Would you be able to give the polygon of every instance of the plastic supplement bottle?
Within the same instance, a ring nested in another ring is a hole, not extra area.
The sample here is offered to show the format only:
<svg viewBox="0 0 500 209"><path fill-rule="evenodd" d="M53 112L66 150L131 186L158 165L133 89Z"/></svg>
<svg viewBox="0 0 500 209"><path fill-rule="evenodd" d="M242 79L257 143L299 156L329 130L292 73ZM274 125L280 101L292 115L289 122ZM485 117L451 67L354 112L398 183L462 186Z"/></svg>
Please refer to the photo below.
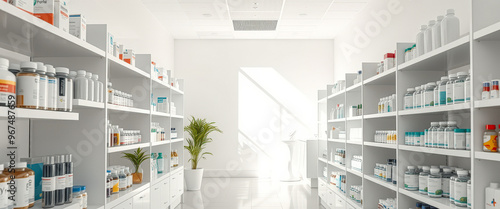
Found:
<svg viewBox="0 0 500 209"><path fill-rule="evenodd" d="M32 170L27 168L27 163L23 162L19 162L15 164L15 168L10 171L9 172L9 168L4 168L4 173L8 175L8 176L13 175L15 176L14 183L16 190L16 194L14 197L14 209L28 209L30 204L30 198L35 198L30 196L30 184L34 184L32 183L30 178Z"/></svg>
<svg viewBox="0 0 500 209"><path fill-rule="evenodd" d="M424 98L424 102L425 108L428 108L434 106L434 90L436 86L437 85L433 82L429 82L425 87Z"/></svg>
<svg viewBox="0 0 500 209"><path fill-rule="evenodd" d="M56 187L55 166L55 161L54 156L46 156L48 157L44 157L43 167L42 186L42 191L43 195L42 200L42 208L51 208L55 206L55 193Z"/></svg>
<svg viewBox="0 0 500 209"><path fill-rule="evenodd" d="M467 79L468 75L466 72L458 72L457 74L457 78L454 82L453 87L453 100L454 104L464 103L465 101L465 80Z"/></svg>
<svg viewBox="0 0 500 209"><path fill-rule="evenodd" d="M68 91L68 107L67 111L70 112L72 111L73 99L75 98L74 95L74 80L77 74L75 71L70 71L68 77L68 81L67 85Z"/></svg>
<svg viewBox="0 0 500 209"><path fill-rule="evenodd" d="M457 78L456 74L452 74L450 75L449 76L449 80L446 84L446 104L448 105L452 105L453 103L454 94L453 89L454 83Z"/></svg>
<svg viewBox="0 0 500 209"><path fill-rule="evenodd" d="M458 176L454 182L455 186L454 190L455 194L454 197L455 201L455 205L462 207L466 207L467 205L467 183L470 179L468 176L468 171L464 170L459 170L461 171L457 171Z"/></svg>
<svg viewBox="0 0 500 209"><path fill-rule="evenodd" d="M64 164L65 168L65 177L66 181L65 196L65 203L67 204L72 202L72 197L73 177L74 168L73 167L72 156L71 154L67 154L66 156L65 154L65 160Z"/></svg>
<svg viewBox="0 0 500 209"><path fill-rule="evenodd" d="M452 170L449 168L444 168L443 170L442 179L442 183L443 197L449 198L450 196L450 179L453 174L452 175Z"/></svg>
<svg viewBox="0 0 500 209"><path fill-rule="evenodd" d="M88 100L91 101L95 101L94 98L94 94L95 92L94 87L95 89L94 82L92 79L92 75L94 75L90 72L87 72L86 75L86 77L88 81Z"/></svg>
<svg viewBox="0 0 500 209"><path fill-rule="evenodd" d="M455 18L455 13L454 9L448 9L447 12L446 17L442 20L441 27L441 34L442 40L441 42L443 46L456 40L460 37L460 24L459 20L456 16Z"/></svg>
<svg viewBox="0 0 500 209"><path fill-rule="evenodd" d="M114 101L114 96L115 92L113 91L115 91L112 87L112 83L110 82L109 81L107 86L108 88L107 93L108 91L108 101L106 101L110 104L115 104Z"/></svg>
<svg viewBox="0 0 500 209"><path fill-rule="evenodd" d="M439 122L431 122L431 127L432 127L429 131L430 135L429 136L429 147L437 147L438 141L438 133L437 131L439 127Z"/></svg>
<svg viewBox="0 0 500 209"><path fill-rule="evenodd" d="M426 30L425 29L424 36L424 49L425 53L427 53L433 50L432 33L433 33L432 30L436 22L435 20L430 20Z"/></svg>
<svg viewBox="0 0 500 209"><path fill-rule="evenodd" d="M55 204L58 205L63 205L65 202L65 197L66 181L65 162L64 155L57 155L59 156L55 156L55 161L56 185L55 200Z"/></svg>
<svg viewBox="0 0 500 209"><path fill-rule="evenodd" d="M442 187L442 179L439 168L432 168L428 180L428 196L431 197L435 198L442 197L443 192Z"/></svg>
<svg viewBox="0 0 500 209"><path fill-rule="evenodd" d="M39 88L39 109L45 110L49 108L47 108L48 103L47 99L48 95L48 76L46 75L47 69L48 68L42 64L44 63L38 62L37 64L37 68L36 72L40 75Z"/></svg>
<svg viewBox="0 0 500 209"><path fill-rule="evenodd" d="M471 195L471 180L469 179L467 183L467 206L468 208L472 208L472 207L471 200L472 202Z"/></svg>
<svg viewBox="0 0 500 209"><path fill-rule="evenodd" d="M417 109L421 108L421 91L420 86L416 86L418 87L415 87L415 91L413 99L414 104L414 108L412 109Z"/></svg>
<svg viewBox="0 0 500 209"><path fill-rule="evenodd" d="M9 96L13 96L13 99L17 98L16 97L16 76L12 73L8 71L9 65L9 60L2 58L0 58L0 84L2 87L0 90L0 106L8 106L8 104Z"/></svg>
<svg viewBox="0 0 500 209"><path fill-rule="evenodd" d="M408 88L404 98L404 108L407 109L413 109L413 95L415 91L415 89L413 88Z"/></svg>
<svg viewBox="0 0 500 209"><path fill-rule="evenodd" d="M416 42L417 56L420 56L424 54L425 52L425 39L424 35L427 28L427 25L421 25L421 27L420 31L417 35L416 38Z"/></svg>
<svg viewBox="0 0 500 209"><path fill-rule="evenodd" d="M120 168L118 169L119 173L118 172L119 180L119 190L121 191L125 191L128 187L128 180L126 175L124 171L124 168Z"/></svg>
<svg viewBox="0 0 500 209"><path fill-rule="evenodd" d="M418 191L419 187L419 181L418 183L419 177L419 176L416 170L415 171L415 166L408 166L404 176L404 186L406 190L413 191Z"/></svg>
<svg viewBox="0 0 500 209"><path fill-rule="evenodd" d="M428 191L428 178L430 174L430 168L427 166L423 166L422 169L423 170L419 175L419 193L427 195Z"/></svg>
<svg viewBox="0 0 500 209"><path fill-rule="evenodd" d="M496 131L495 130L496 125L486 125L486 130L483 135L483 151L486 152L497 152L498 144L497 140L498 136Z"/></svg>
<svg viewBox="0 0 500 209"><path fill-rule="evenodd" d="M98 76L97 74L93 74L92 77L92 78L94 85L94 100L92 101L99 102L99 98L101 97L101 90L99 85Z"/></svg>
<svg viewBox="0 0 500 209"><path fill-rule="evenodd" d="M446 100L447 102L446 95L446 85L449 80L450 79L446 76L443 76L438 84L439 97L438 101L439 105L446 105Z"/></svg>
<svg viewBox="0 0 500 209"><path fill-rule="evenodd" d="M4 166L3 164L0 164L0 191L2 191L2 193L0 193L0 208L4 209L8 209L10 204L9 196L7 192L7 191L9 188L8 184L7 184L10 180L10 176L3 174Z"/></svg>
<svg viewBox="0 0 500 209"><path fill-rule="evenodd" d="M69 95L68 80L69 69L67 68L61 67L57 67L56 70L56 75L58 82L57 81L58 86L57 105L57 110L60 111L67 111L68 109L68 99L72 99L67 96Z"/></svg>
<svg viewBox="0 0 500 209"><path fill-rule="evenodd" d="M444 148L448 149L452 149L453 148L455 143L454 142L454 137L455 129L457 129L457 122L455 121L448 121L447 126L447 128L445 128L445 137Z"/></svg>
<svg viewBox="0 0 500 209"><path fill-rule="evenodd" d="M447 127L447 122L445 121L441 122L439 122L439 128L435 131L437 131L437 144L433 144L433 147L444 148L445 136L445 130Z"/></svg>
<svg viewBox="0 0 500 209"><path fill-rule="evenodd" d="M86 75L86 71L84 70L78 70L77 72L77 76L74 81L75 85L75 99L89 100L88 99L88 79L84 76Z"/></svg>
<svg viewBox="0 0 500 209"><path fill-rule="evenodd" d="M465 96L466 102L470 102L471 98L471 94L470 90L471 92L470 85L470 71L469 69L469 74L468 74L466 79L465 82L464 86Z"/></svg>
<svg viewBox="0 0 500 209"><path fill-rule="evenodd" d="M57 100L58 88L57 79L55 76L55 68L51 65L45 65L47 69L47 74L46 72L47 78L47 110L57 110Z"/></svg>
<svg viewBox="0 0 500 209"><path fill-rule="evenodd" d="M441 24L444 17L442 16L438 16L435 25L433 26L432 33L432 41L433 49L437 49L437 48L441 47Z"/></svg>
<svg viewBox="0 0 500 209"><path fill-rule="evenodd" d="M21 65L22 72L17 74L17 107L21 108L38 109L39 105L39 84L40 76L36 72L37 64L32 62L22 62Z"/></svg>
<svg viewBox="0 0 500 209"><path fill-rule="evenodd" d="M119 193L120 189L119 184L120 181L119 180L118 171L114 169L111 172L111 177L113 178L112 185L112 194L115 194Z"/></svg>

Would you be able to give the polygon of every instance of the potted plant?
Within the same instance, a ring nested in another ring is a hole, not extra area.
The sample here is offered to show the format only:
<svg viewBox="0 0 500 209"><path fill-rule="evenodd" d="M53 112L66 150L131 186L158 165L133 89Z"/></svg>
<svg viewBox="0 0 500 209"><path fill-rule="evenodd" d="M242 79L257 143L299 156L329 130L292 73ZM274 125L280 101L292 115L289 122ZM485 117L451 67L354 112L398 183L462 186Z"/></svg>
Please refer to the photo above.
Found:
<svg viewBox="0 0 500 209"><path fill-rule="evenodd" d="M222 131L215 126L215 122L207 122L206 119L197 119L192 116L191 115L190 124L184 127L184 131L188 132L190 137L186 140L188 145L183 147L190 153L191 157L187 162L191 162L191 169L186 168L185 170L186 190L200 190L203 176L203 168L198 168L198 164L201 159L207 159L203 156L208 155L214 155L209 152L204 152L206 145L212 141L212 138L209 138L209 134L213 132L217 132L222 133Z"/></svg>
<svg viewBox="0 0 500 209"><path fill-rule="evenodd" d="M143 180L143 170L141 166L141 164L145 161L150 158L142 148L138 148L134 153L124 153L124 157L123 155L122 158L126 158L131 161L131 162L134 166L135 170L133 174L133 184L141 184Z"/></svg>

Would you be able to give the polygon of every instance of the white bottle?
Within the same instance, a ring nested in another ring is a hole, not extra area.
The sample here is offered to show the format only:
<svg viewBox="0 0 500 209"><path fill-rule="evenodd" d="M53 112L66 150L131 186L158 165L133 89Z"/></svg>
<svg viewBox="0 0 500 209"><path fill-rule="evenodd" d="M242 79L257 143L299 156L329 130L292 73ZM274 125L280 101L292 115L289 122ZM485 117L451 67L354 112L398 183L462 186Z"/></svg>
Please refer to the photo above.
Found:
<svg viewBox="0 0 500 209"><path fill-rule="evenodd" d="M433 26L432 33L432 41L433 49L437 49L437 48L441 47L441 23L444 17L442 16L438 16L435 25Z"/></svg>
<svg viewBox="0 0 500 209"><path fill-rule="evenodd" d="M74 80L77 74L75 71L70 71L69 75L68 76L68 111L72 111L72 107L74 96Z"/></svg>
<svg viewBox="0 0 500 209"><path fill-rule="evenodd" d="M50 110L56 110L57 108L57 103L58 85L58 81L56 77L55 76L55 68L51 65L45 65L47 69L48 82L47 99L47 109Z"/></svg>
<svg viewBox="0 0 500 209"><path fill-rule="evenodd" d="M99 81L98 82L99 87L100 91L100 95L99 93L100 96L98 100L98 102L99 102L103 103L104 101L104 93L105 91L103 82Z"/></svg>
<svg viewBox="0 0 500 209"><path fill-rule="evenodd" d="M46 74L47 70L43 63L39 62L37 62L37 67L36 74L37 72L40 76L39 85L39 109L46 110L47 108L47 104L48 84L48 78Z"/></svg>
<svg viewBox="0 0 500 209"><path fill-rule="evenodd" d="M496 204L492 204L496 201L498 201L495 196L498 196L499 193L498 188L498 183L492 183L494 182L490 183L490 186L485 188L485 209L494 209L499 207L496 207Z"/></svg>
<svg viewBox="0 0 500 209"><path fill-rule="evenodd" d="M420 32L417 34L416 38L416 42L417 56L420 56L424 54L425 52L425 40L424 35L427 28L427 25L422 25L421 28Z"/></svg>
<svg viewBox="0 0 500 209"><path fill-rule="evenodd" d="M110 104L115 104L115 99L114 97L115 91L112 87L112 83L110 82L109 81L107 87L108 96L107 101L108 99L107 103Z"/></svg>
<svg viewBox="0 0 500 209"><path fill-rule="evenodd" d="M88 99L88 79L84 76L86 76L86 71L84 70L78 70L77 72L77 76L74 81L75 85L75 99L89 100Z"/></svg>
<svg viewBox="0 0 500 209"><path fill-rule="evenodd" d="M447 12L446 17L442 20L441 27L441 35L442 39L441 43L443 46L456 40L460 37L460 24L459 20L455 15L455 13L454 9L448 9Z"/></svg>
<svg viewBox="0 0 500 209"><path fill-rule="evenodd" d="M429 21L429 24L427 28L424 33L424 52L427 53L433 50L432 34L433 34L432 30L436 22L434 21L436 20L433 20Z"/></svg>
<svg viewBox="0 0 500 209"><path fill-rule="evenodd" d="M62 67L58 67L54 70L56 70L56 76L58 80L57 84L58 84L57 110L60 111L67 111L68 109L68 102L69 88L67 87L69 70L70 69Z"/></svg>
<svg viewBox="0 0 500 209"><path fill-rule="evenodd" d="M94 101L94 90L95 92L94 87L95 89L94 85L94 81L92 79L92 75L94 75L90 72L87 72L86 75L86 77L88 81L88 101Z"/></svg>
<svg viewBox="0 0 500 209"><path fill-rule="evenodd" d="M94 85L94 97L93 101L95 102L99 102L99 98L101 97L102 88L101 90L99 87L98 75L93 73L92 78Z"/></svg>
<svg viewBox="0 0 500 209"><path fill-rule="evenodd" d="M456 74L450 74L449 76L449 80L446 85L446 105L452 105L453 103L454 94L453 90L454 82L457 78Z"/></svg>
<svg viewBox="0 0 500 209"><path fill-rule="evenodd" d="M442 197L443 190L442 189L442 177L440 173L440 169L438 168L431 168L430 170L430 174L428 178L428 184L427 182L428 188L428 196L431 197L437 198L438 197Z"/></svg>

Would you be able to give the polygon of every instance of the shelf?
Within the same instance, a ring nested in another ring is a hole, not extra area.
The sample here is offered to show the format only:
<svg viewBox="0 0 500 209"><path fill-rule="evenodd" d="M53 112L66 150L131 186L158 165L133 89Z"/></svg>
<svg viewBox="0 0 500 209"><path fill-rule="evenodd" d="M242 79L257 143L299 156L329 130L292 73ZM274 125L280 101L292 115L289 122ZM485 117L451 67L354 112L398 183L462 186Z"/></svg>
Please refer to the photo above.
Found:
<svg viewBox="0 0 500 209"><path fill-rule="evenodd" d="M474 108L480 109L481 108L500 108L500 99L488 99L490 100L485 100L475 101L474 104Z"/></svg>
<svg viewBox="0 0 500 209"><path fill-rule="evenodd" d="M417 109L405 110L399 111L399 115L407 115L428 114L433 114L447 112L466 111L470 112L470 108L471 106L470 102L466 103L458 104L442 106L432 107Z"/></svg>
<svg viewBox="0 0 500 209"><path fill-rule="evenodd" d="M173 95L174 94L183 95L184 93L184 92L177 88L173 87L171 87Z"/></svg>
<svg viewBox="0 0 500 209"><path fill-rule="evenodd" d="M355 116L353 117L349 117L345 120L350 121L362 120L362 116Z"/></svg>
<svg viewBox="0 0 500 209"><path fill-rule="evenodd" d="M475 158L478 159L494 161L500 161L500 153L488 152L479 151L475 151Z"/></svg>
<svg viewBox="0 0 500 209"><path fill-rule="evenodd" d="M384 148L391 149L396 149L397 147L397 145L395 144L379 143L377 142L366 142L365 140L364 145L374 147Z"/></svg>
<svg viewBox="0 0 500 209"><path fill-rule="evenodd" d="M394 117L398 114L395 112L390 112L386 113L378 113L366 115L364 115L365 120L366 119L370 119L383 118L390 117Z"/></svg>
<svg viewBox="0 0 500 209"><path fill-rule="evenodd" d="M432 154L442 155L458 157L470 158L471 154L470 150L457 150L451 149L435 148L418 146L400 145L399 144L399 149L408 151L425 153Z"/></svg>
<svg viewBox="0 0 500 209"><path fill-rule="evenodd" d="M139 143L137 144L127 145L112 147L108 147L108 155L109 153L113 153L120 152L130 150L134 150L138 148L143 148L148 147L151 145L148 143Z"/></svg>
<svg viewBox="0 0 500 209"><path fill-rule="evenodd" d="M348 168L346 168L346 171L357 176L361 178L363 178L363 174L361 172Z"/></svg>
<svg viewBox="0 0 500 209"><path fill-rule="evenodd" d="M328 183L328 189L329 189L338 196L344 200L346 200L346 193L341 192L337 187L333 185L329 182Z"/></svg>
<svg viewBox="0 0 500 209"><path fill-rule="evenodd" d="M183 119L185 117L181 115L171 115L172 118L181 119Z"/></svg>
<svg viewBox="0 0 500 209"><path fill-rule="evenodd" d="M362 141L352 140L346 140L346 143L349 144L358 145L362 145Z"/></svg>
<svg viewBox="0 0 500 209"><path fill-rule="evenodd" d="M451 204L449 198L433 198L429 197L426 195L421 194L417 191L409 191L404 189L400 189L399 192L409 197L425 203L430 205L441 209L460 208L467 208L465 207L457 207L453 204Z"/></svg>
<svg viewBox="0 0 500 209"><path fill-rule="evenodd" d="M346 169L345 165L341 165L341 164L329 161L328 160L328 164L329 164L337 168L345 171Z"/></svg>
<svg viewBox="0 0 500 209"><path fill-rule="evenodd" d="M169 178L167 177L170 177L170 172L165 172L161 174L158 174L156 179L152 181L154 182L152 183L153 185L158 183Z"/></svg>
<svg viewBox="0 0 500 209"><path fill-rule="evenodd" d="M73 99L73 109L85 108L89 108L104 109L104 103L97 102L80 99Z"/></svg>
<svg viewBox="0 0 500 209"><path fill-rule="evenodd" d="M151 77L153 78L150 79L154 81L153 85L153 89L171 89L171 87L168 82L162 81L156 78Z"/></svg>
<svg viewBox="0 0 500 209"><path fill-rule="evenodd" d="M345 118L342 118L338 119L328 120L329 124L330 123L336 122L334 123L339 122L344 122L347 120Z"/></svg>
<svg viewBox="0 0 500 209"><path fill-rule="evenodd" d="M116 112L126 112L142 114L150 114L150 110L143 109L131 107L120 106L111 104L107 104L108 110Z"/></svg>
<svg viewBox="0 0 500 209"><path fill-rule="evenodd" d="M78 202L74 201L74 202L67 204L56 206L55 206L50 209L80 209ZM30 209L42 209L42 200L37 200L39 201L36 201L34 206Z"/></svg>
<svg viewBox="0 0 500 209"><path fill-rule="evenodd" d="M150 113L155 116L170 117L170 114L168 113L153 111Z"/></svg>
<svg viewBox="0 0 500 209"><path fill-rule="evenodd" d="M324 163L328 163L328 162L325 158L319 157L318 160Z"/></svg>
<svg viewBox="0 0 500 209"><path fill-rule="evenodd" d="M331 99L344 94L344 93L347 91L343 90L332 94L327 97L327 99Z"/></svg>
<svg viewBox="0 0 500 209"><path fill-rule="evenodd" d="M57 120L79 120L79 113L71 112L52 111L46 110L27 109L23 108L15 108L16 116L16 118L21 119L36 119ZM10 109L6 107L0 107L0 118L7 118L8 116L8 112Z"/></svg>
<svg viewBox="0 0 500 209"><path fill-rule="evenodd" d="M346 92L358 91L358 87L359 89L362 85L362 82L360 82L358 83L353 85L347 88L346 87Z"/></svg>
<svg viewBox="0 0 500 209"><path fill-rule="evenodd" d="M171 139L171 143L183 142L184 140L184 138L179 138L175 139Z"/></svg>
<svg viewBox="0 0 500 209"><path fill-rule="evenodd" d="M181 165L181 166L176 167L172 169L172 167L169 173L172 174L174 174L184 169L184 166Z"/></svg>
<svg viewBox="0 0 500 209"><path fill-rule="evenodd" d="M340 143L344 143L347 141L344 139L329 139L326 141L333 142Z"/></svg>
<svg viewBox="0 0 500 209"><path fill-rule="evenodd" d="M144 182L141 184L133 184L132 188L129 188L129 189L125 191L121 191L117 194L112 195L111 197L106 199L106 208L112 208L118 205L126 200L131 199L136 195L150 187L150 183L148 182Z"/></svg>
<svg viewBox="0 0 500 209"><path fill-rule="evenodd" d="M42 20L3 1L0 1L0 17L2 17L2 30L0 30L0 47L5 49L32 57L105 57L105 51L98 48Z"/></svg>
<svg viewBox="0 0 500 209"><path fill-rule="evenodd" d="M364 178L374 183L382 186L394 191L397 191L397 186L391 182L387 182L376 178L372 175L364 175Z"/></svg>
<svg viewBox="0 0 500 209"><path fill-rule="evenodd" d="M349 205L351 205L353 208L358 209L362 209L362 205L361 204L356 202L349 197L346 198L346 199Z"/></svg>
<svg viewBox="0 0 500 209"><path fill-rule="evenodd" d="M108 56L110 77L113 78L150 78L150 74L138 68L133 66L118 58L113 56Z"/></svg>
<svg viewBox="0 0 500 209"><path fill-rule="evenodd" d="M398 70L403 71L445 71L457 68L466 65L470 63L470 40L470 36L466 35L453 42L427 53L420 56L414 59L404 63L398 66Z"/></svg>
<svg viewBox="0 0 500 209"><path fill-rule="evenodd" d="M479 30L475 32L474 33L474 40L481 41L500 41L500 22L498 22L496 23Z"/></svg>
<svg viewBox="0 0 500 209"><path fill-rule="evenodd" d="M395 85L396 81L396 72L397 68L395 67L391 69L382 73L369 78L364 81L364 85Z"/></svg>
<svg viewBox="0 0 500 209"><path fill-rule="evenodd" d="M316 102L320 103L323 103L327 101L327 97L325 97L320 99Z"/></svg>
<svg viewBox="0 0 500 209"><path fill-rule="evenodd" d="M151 146L159 146L168 144L172 143L171 140L163 140L165 141L161 141L151 142Z"/></svg>

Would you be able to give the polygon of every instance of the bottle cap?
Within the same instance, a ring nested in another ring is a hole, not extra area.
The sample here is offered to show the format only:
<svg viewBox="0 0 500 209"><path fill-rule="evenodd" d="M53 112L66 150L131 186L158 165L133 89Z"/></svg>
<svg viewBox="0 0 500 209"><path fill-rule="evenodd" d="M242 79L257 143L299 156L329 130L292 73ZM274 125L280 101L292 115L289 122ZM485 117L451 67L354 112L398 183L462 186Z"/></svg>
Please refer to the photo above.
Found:
<svg viewBox="0 0 500 209"><path fill-rule="evenodd" d="M86 188L86 186L80 185L74 187L79 187L81 191L81 192L85 192Z"/></svg>
<svg viewBox="0 0 500 209"><path fill-rule="evenodd" d="M468 175L468 171L466 170L458 170L457 173L459 176L467 176Z"/></svg>
<svg viewBox="0 0 500 209"><path fill-rule="evenodd" d="M17 162L15 166L17 168L26 168L27 167L27 163L25 162Z"/></svg>
<svg viewBox="0 0 500 209"><path fill-rule="evenodd" d="M439 173L440 169L438 168L433 168L431 169L430 170L431 174L435 174Z"/></svg>
<svg viewBox="0 0 500 209"><path fill-rule="evenodd" d="M436 86L435 82L430 82L426 85L429 86Z"/></svg>
<svg viewBox="0 0 500 209"><path fill-rule="evenodd" d="M441 81L445 81L449 80L447 76L443 76L442 78L441 76Z"/></svg>
<svg viewBox="0 0 500 209"><path fill-rule="evenodd" d="M73 186L73 193L80 193L81 192L81 188L78 186Z"/></svg>
<svg viewBox="0 0 500 209"><path fill-rule="evenodd" d="M69 72L69 77L73 78L76 77L77 73L78 72L72 71Z"/></svg>
<svg viewBox="0 0 500 209"><path fill-rule="evenodd" d="M57 74L69 74L69 69L64 67L56 67L55 69Z"/></svg>
<svg viewBox="0 0 500 209"><path fill-rule="evenodd" d="M86 75L86 71L84 70L78 70L77 73L77 75L84 76Z"/></svg>
<svg viewBox="0 0 500 209"><path fill-rule="evenodd" d="M455 74L451 74L448 76L450 78L448 79L455 78L458 76Z"/></svg>
<svg viewBox="0 0 500 209"><path fill-rule="evenodd" d="M449 126L453 125L457 125L457 122L455 121L448 121L447 124Z"/></svg>
<svg viewBox="0 0 500 209"><path fill-rule="evenodd" d="M498 187L498 183L491 182L490 185L491 188L497 189Z"/></svg>
<svg viewBox="0 0 500 209"><path fill-rule="evenodd" d="M436 21L434 20L430 20L429 22L429 26L435 25Z"/></svg>
<svg viewBox="0 0 500 209"><path fill-rule="evenodd" d="M44 156L43 163L44 164L48 165L53 164L55 163L54 156L46 156L45 158Z"/></svg>
<svg viewBox="0 0 500 209"><path fill-rule="evenodd" d="M37 69L37 64L33 62L21 62L20 67L22 67L20 68L24 70L25 69Z"/></svg>
<svg viewBox="0 0 500 209"><path fill-rule="evenodd" d="M423 30L427 29L427 25L421 25L421 30Z"/></svg>
<svg viewBox="0 0 500 209"><path fill-rule="evenodd" d="M495 130L496 126L494 125L486 125L486 130Z"/></svg>
<svg viewBox="0 0 500 209"><path fill-rule="evenodd" d="M4 58L0 58L0 69L5 69L6 71L9 67L9 60Z"/></svg>
<svg viewBox="0 0 500 209"><path fill-rule="evenodd" d="M447 12L447 14L455 14L455 10L453 9L448 9Z"/></svg>
<svg viewBox="0 0 500 209"><path fill-rule="evenodd" d="M411 169L415 169L415 166L408 166L407 168L410 170Z"/></svg>
<svg viewBox="0 0 500 209"><path fill-rule="evenodd" d="M108 82L108 86L111 87L112 87L112 83L110 82Z"/></svg>
<svg viewBox="0 0 500 209"><path fill-rule="evenodd" d="M440 122L439 123L440 126L444 126L447 125L448 122L444 121Z"/></svg>
<svg viewBox="0 0 500 209"><path fill-rule="evenodd" d="M40 62L35 62L37 66L37 70L42 69L40 68L44 67L44 63Z"/></svg>
<svg viewBox="0 0 500 209"><path fill-rule="evenodd" d="M91 78L93 74L91 72L87 72L86 75L87 78Z"/></svg>
<svg viewBox="0 0 500 209"><path fill-rule="evenodd" d="M43 73L44 75L47 71L47 67L42 65L43 66L38 66L36 72Z"/></svg>
<svg viewBox="0 0 500 209"><path fill-rule="evenodd" d="M423 166L422 169L425 171L429 171L430 169L431 168L427 166Z"/></svg>
<svg viewBox="0 0 500 209"><path fill-rule="evenodd" d="M65 157L65 162L72 162L72 154L66 154Z"/></svg>
<svg viewBox="0 0 500 209"><path fill-rule="evenodd" d="M468 73L466 72L459 72L458 71L457 76L468 76Z"/></svg>
<svg viewBox="0 0 500 209"><path fill-rule="evenodd" d="M99 76L97 74L93 74L92 77L93 80L98 80Z"/></svg>
<svg viewBox="0 0 500 209"><path fill-rule="evenodd" d="M51 65L45 65L47 69L47 73L55 73L55 68Z"/></svg>
<svg viewBox="0 0 500 209"><path fill-rule="evenodd" d="M437 16L437 20L440 21L442 21L444 18L444 16L443 16L439 15L441 16Z"/></svg>
<svg viewBox="0 0 500 209"><path fill-rule="evenodd" d="M4 169L4 165L2 164L0 164L0 174Z"/></svg>
<svg viewBox="0 0 500 209"><path fill-rule="evenodd" d="M15 71L20 72L20 66L19 64L11 63L10 62L8 69L12 71L14 70Z"/></svg>
<svg viewBox="0 0 500 209"><path fill-rule="evenodd" d="M443 171L445 173L451 173L452 171L452 169L448 168L444 168Z"/></svg>

